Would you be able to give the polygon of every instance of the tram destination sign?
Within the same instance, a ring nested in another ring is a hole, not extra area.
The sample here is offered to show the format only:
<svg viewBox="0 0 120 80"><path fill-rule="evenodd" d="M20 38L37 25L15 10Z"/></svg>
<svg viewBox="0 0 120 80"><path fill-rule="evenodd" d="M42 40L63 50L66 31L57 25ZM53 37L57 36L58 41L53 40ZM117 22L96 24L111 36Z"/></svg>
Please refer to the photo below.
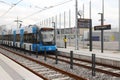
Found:
<svg viewBox="0 0 120 80"><path fill-rule="evenodd" d="M110 30L111 29L111 25L109 24L107 25L102 25L104 26L98 25L100 26L94 26L94 30Z"/></svg>

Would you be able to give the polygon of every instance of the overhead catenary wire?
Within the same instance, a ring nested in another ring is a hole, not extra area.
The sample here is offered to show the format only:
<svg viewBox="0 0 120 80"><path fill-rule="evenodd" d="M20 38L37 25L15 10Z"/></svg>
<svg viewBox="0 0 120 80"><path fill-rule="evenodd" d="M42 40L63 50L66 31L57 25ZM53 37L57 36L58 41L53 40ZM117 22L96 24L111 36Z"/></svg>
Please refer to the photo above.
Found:
<svg viewBox="0 0 120 80"><path fill-rule="evenodd" d="M4 1L0 1L0 3L2 3L10 6L12 5Z"/></svg>
<svg viewBox="0 0 120 80"><path fill-rule="evenodd" d="M67 0L69 1L62 2L52 6L46 7L45 7L42 9L29 15L23 18L21 18L21 20L26 19L34 15L46 10L59 6L67 3L73 0Z"/></svg>
<svg viewBox="0 0 120 80"><path fill-rule="evenodd" d="M42 9L27 16L20 19L18 20L23 20L35 15L43 11L56 7L67 3L73 1L71 0L67 0L69 1L65 1L52 6L42 8ZM13 22L13 21L9 23L6 25L11 25ZM21 0L21 1L22 1L23 0ZM20 1L19 0L19 2L20 2Z"/></svg>
<svg viewBox="0 0 120 80"><path fill-rule="evenodd" d="M21 0L16 3L11 5L11 7L4 13L0 16L0 17L4 16L13 8L17 5L22 1L24 0ZM0 1L1 2L5 3L6 2Z"/></svg>

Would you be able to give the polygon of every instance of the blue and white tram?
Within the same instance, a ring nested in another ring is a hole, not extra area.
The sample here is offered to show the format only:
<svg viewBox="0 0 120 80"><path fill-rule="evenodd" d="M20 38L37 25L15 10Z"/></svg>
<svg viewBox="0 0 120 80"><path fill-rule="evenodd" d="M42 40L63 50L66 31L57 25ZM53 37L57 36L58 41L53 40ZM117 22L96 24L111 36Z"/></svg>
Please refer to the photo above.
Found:
<svg viewBox="0 0 120 80"><path fill-rule="evenodd" d="M57 49L56 44L55 46L55 42L54 29L52 28L45 27L41 28L37 28L39 27L35 25L30 25L30 26L23 28L17 29L19 30L14 30L13 33L13 46L15 46L15 47L23 49L28 50L35 52L37 51L38 52L44 51L46 50L47 52L52 51L56 51Z"/></svg>

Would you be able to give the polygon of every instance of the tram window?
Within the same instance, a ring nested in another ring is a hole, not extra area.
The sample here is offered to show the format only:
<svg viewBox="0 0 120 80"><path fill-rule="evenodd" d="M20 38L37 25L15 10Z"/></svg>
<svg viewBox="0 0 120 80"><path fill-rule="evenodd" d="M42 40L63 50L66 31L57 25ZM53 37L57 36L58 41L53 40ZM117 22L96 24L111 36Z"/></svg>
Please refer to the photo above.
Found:
<svg viewBox="0 0 120 80"><path fill-rule="evenodd" d="M2 36L0 34L0 40L2 40Z"/></svg>
<svg viewBox="0 0 120 80"><path fill-rule="evenodd" d="M24 42L25 42L29 43L29 34L24 34Z"/></svg>
<svg viewBox="0 0 120 80"><path fill-rule="evenodd" d="M7 40L7 35L5 35L5 40Z"/></svg>
<svg viewBox="0 0 120 80"><path fill-rule="evenodd" d="M18 33L16 36L16 41L20 41L20 35Z"/></svg>
<svg viewBox="0 0 120 80"><path fill-rule="evenodd" d="M7 35L7 39L9 42L10 38L10 35Z"/></svg>
<svg viewBox="0 0 120 80"><path fill-rule="evenodd" d="M29 43L33 43L34 39L33 41L34 37L32 33L28 34L24 34L24 42Z"/></svg>
<svg viewBox="0 0 120 80"><path fill-rule="evenodd" d="M7 35L7 39L8 41L10 36L8 35Z"/></svg>
<svg viewBox="0 0 120 80"><path fill-rule="evenodd" d="M5 35L5 40L7 40L7 35Z"/></svg>
<svg viewBox="0 0 120 80"><path fill-rule="evenodd" d="M11 35L8 35L8 41L10 41L11 37Z"/></svg>
<svg viewBox="0 0 120 80"><path fill-rule="evenodd" d="M6 34L4 37L4 40L6 40Z"/></svg>
<svg viewBox="0 0 120 80"><path fill-rule="evenodd" d="M8 37L6 34L6 41Z"/></svg>
<svg viewBox="0 0 120 80"><path fill-rule="evenodd" d="M13 35L11 35L11 41L13 41Z"/></svg>
<svg viewBox="0 0 120 80"><path fill-rule="evenodd" d="M6 34L5 36L5 41L6 39Z"/></svg>
<svg viewBox="0 0 120 80"><path fill-rule="evenodd" d="M24 42L26 42L26 34L24 34Z"/></svg>
<svg viewBox="0 0 120 80"><path fill-rule="evenodd" d="M33 39L32 34L29 34L28 37L29 43L33 43Z"/></svg>
<svg viewBox="0 0 120 80"><path fill-rule="evenodd" d="M33 42L35 43L39 43L40 39L39 41L39 34L33 34Z"/></svg>
<svg viewBox="0 0 120 80"><path fill-rule="evenodd" d="M17 39L17 34L16 37L16 42L18 38Z"/></svg>
<svg viewBox="0 0 120 80"><path fill-rule="evenodd" d="M6 39L6 34L5 36L5 41Z"/></svg>
<svg viewBox="0 0 120 80"><path fill-rule="evenodd" d="M29 34L29 40L31 44L32 42L33 44L34 40L33 34Z"/></svg>

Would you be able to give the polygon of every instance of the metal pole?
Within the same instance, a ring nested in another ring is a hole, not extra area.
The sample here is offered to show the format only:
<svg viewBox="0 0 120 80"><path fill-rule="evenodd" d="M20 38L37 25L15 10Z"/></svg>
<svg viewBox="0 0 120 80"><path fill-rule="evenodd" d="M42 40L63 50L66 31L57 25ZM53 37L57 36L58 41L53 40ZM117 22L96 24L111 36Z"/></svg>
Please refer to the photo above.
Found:
<svg viewBox="0 0 120 80"><path fill-rule="evenodd" d="M64 11L64 36L65 34L65 30L66 22L65 24L66 20L66 15Z"/></svg>
<svg viewBox="0 0 120 80"><path fill-rule="evenodd" d="M44 60L46 61L47 60L46 57L46 47L44 50Z"/></svg>
<svg viewBox="0 0 120 80"><path fill-rule="evenodd" d="M58 24L57 20L57 16L56 14L55 21L55 25L54 23L55 29L55 43L56 45L57 37L57 30L58 32L57 27L57 22Z"/></svg>
<svg viewBox="0 0 120 80"><path fill-rule="evenodd" d="M36 58L38 58L38 48L37 43L38 45L37 40L37 36L38 32L36 32Z"/></svg>
<svg viewBox="0 0 120 80"><path fill-rule="evenodd" d="M103 54L104 44L104 30L101 30L101 51ZM105 25L104 24L104 0L102 0L102 8L101 21L101 26Z"/></svg>
<svg viewBox="0 0 120 80"><path fill-rule="evenodd" d="M70 51L70 68L73 69L73 51Z"/></svg>
<svg viewBox="0 0 120 80"><path fill-rule="evenodd" d="M103 35L104 31L103 33L104 30L102 28L101 33L101 53L103 53L104 45L104 39ZM101 15L101 27L103 27L103 13L97 13Z"/></svg>
<svg viewBox="0 0 120 80"><path fill-rule="evenodd" d="M102 8L103 18L104 18L104 0L102 0ZM104 20L104 19L103 19L103 20Z"/></svg>
<svg viewBox="0 0 120 80"><path fill-rule="evenodd" d="M65 32L66 28L65 30L66 22L66 13L64 11L64 39L66 36L66 30ZM63 43L66 45L66 42ZM67 46L63 47L66 48L66 47Z"/></svg>
<svg viewBox="0 0 120 80"><path fill-rule="evenodd" d="M49 18L47 18L47 26L49 26Z"/></svg>
<svg viewBox="0 0 120 80"><path fill-rule="evenodd" d="M91 0L90 1L90 10L89 8L90 12L89 10L90 14L89 17L90 15L90 21L89 24L90 22L89 31L89 41L90 47L89 45L89 50L92 51L92 25L91 12Z"/></svg>
<svg viewBox="0 0 120 80"><path fill-rule="evenodd" d="M95 54L92 54L92 76L93 76L97 75L95 73Z"/></svg>
<svg viewBox="0 0 120 80"><path fill-rule="evenodd" d="M16 52L17 50L17 42L16 44Z"/></svg>
<svg viewBox="0 0 120 80"><path fill-rule="evenodd" d="M56 64L58 64L58 52L56 51L55 55L56 53Z"/></svg>
<svg viewBox="0 0 120 80"><path fill-rule="evenodd" d="M103 41L104 37L103 38L104 33L103 35L104 31L103 33L104 30L101 30L101 53L103 53L104 45L104 39Z"/></svg>
<svg viewBox="0 0 120 80"><path fill-rule="evenodd" d="M17 16L17 20L14 20L14 22L17 22L17 29L18 27L19 22L23 22L22 21L18 19L18 16Z"/></svg>
<svg viewBox="0 0 120 80"><path fill-rule="evenodd" d="M62 47L62 42L63 42L62 38L61 27L61 12L59 15L59 25L60 31L59 29L60 33L60 47Z"/></svg>
<svg viewBox="0 0 120 80"><path fill-rule="evenodd" d="M84 3L83 5L83 19L84 17Z"/></svg>
<svg viewBox="0 0 120 80"><path fill-rule="evenodd" d="M118 1L119 5L118 3L119 7L118 10L119 8L119 24L118 22L119 28L119 36L120 34L120 0L118 0L119 2ZM119 52L120 50L120 38L119 40Z"/></svg>
<svg viewBox="0 0 120 80"><path fill-rule="evenodd" d="M76 30L75 34L76 32L75 37L76 37L75 48L77 50L79 50L78 39L78 18L77 14L78 16L78 11L77 0L75 0L75 28L76 28L75 32Z"/></svg>
<svg viewBox="0 0 120 80"><path fill-rule="evenodd" d="M54 42L56 45L56 35L55 31L56 33L55 22L51 22L53 23L54 31L54 38L55 42Z"/></svg>
<svg viewBox="0 0 120 80"><path fill-rule="evenodd" d="M69 36L69 47L71 43L71 33L72 35L71 30L72 32L71 23L71 10L69 10L69 31L70 29L69 33L70 31Z"/></svg>
<svg viewBox="0 0 120 80"><path fill-rule="evenodd" d="M29 45L29 50L30 50L29 54L31 57L31 45Z"/></svg>
<svg viewBox="0 0 120 80"><path fill-rule="evenodd" d="M17 29L18 27L18 15L17 17Z"/></svg>
<svg viewBox="0 0 120 80"><path fill-rule="evenodd" d="M26 54L25 49L26 51L26 44L24 44L24 54Z"/></svg>

